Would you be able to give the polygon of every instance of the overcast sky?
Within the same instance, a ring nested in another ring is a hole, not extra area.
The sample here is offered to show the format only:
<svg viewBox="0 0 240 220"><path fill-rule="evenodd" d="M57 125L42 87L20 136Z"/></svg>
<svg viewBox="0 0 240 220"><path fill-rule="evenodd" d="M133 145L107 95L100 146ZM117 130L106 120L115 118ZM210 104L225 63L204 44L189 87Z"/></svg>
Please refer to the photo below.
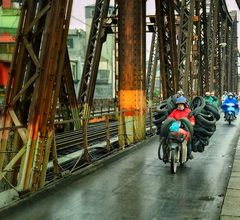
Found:
<svg viewBox="0 0 240 220"><path fill-rule="evenodd" d="M81 28L81 29L85 30L85 12L84 7L87 5L95 4L96 0L73 0L73 5L70 24L70 29L77 29ZM238 14L238 22L240 19L240 12L238 8L235 0L225 0L229 11L231 11L236 10ZM155 0L147 0L147 13L148 15L156 13L155 12ZM238 24L238 48L240 48L240 28ZM111 0L110 0L110 4L113 5L115 1Z"/></svg>
<svg viewBox="0 0 240 220"><path fill-rule="evenodd" d="M87 5L95 4L96 0L73 0L72 16L71 17L70 28L80 28L85 29L85 14L84 7ZM154 14L155 10L155 0L147 0L147 14ZM238 15L239 15L239 10L235 1L236 0L226 0L226 1L228 8L229 11L236 10L238 11ZM111 0L111 4L113 5L114 0ZM238 20L240 20L239 16L238 16Z"/></svg>

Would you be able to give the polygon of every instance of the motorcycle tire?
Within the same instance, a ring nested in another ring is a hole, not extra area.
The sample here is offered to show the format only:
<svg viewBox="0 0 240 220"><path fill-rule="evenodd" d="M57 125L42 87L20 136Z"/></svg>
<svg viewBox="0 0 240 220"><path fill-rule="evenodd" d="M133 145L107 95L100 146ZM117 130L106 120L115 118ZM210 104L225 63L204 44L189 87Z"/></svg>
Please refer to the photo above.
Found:
<svg viewBox="0 0 240 220"><path fill-rule="evenodd" d="M162 126L162 122L167 118L167 114L162 115L160 118L159 118L155 120L153 120L153 124L157 126L157 127L161 127Z"/></svg>
<svg viewBox="0 0 240 220"><path fill-rule="evenodd" d="M190 104L190 109L193 110L191 111L196 110L196 114L198 111L198 113L202 111L201 110L204 108L205 104L205 99L203 97L199 96L196 97L192 100Z"/></svg>
<svg viewBox="0 0 240 220"><path fill-rule="evenodd" d="M196 123L196 126L194 127L202 127L208 131L212 131L215 132L216 130L216 124L211 125L213 124L208 124L202 123L199 119Z"/></svg>
<svg viewBox="0 0 240 220"><path fill-rule="evenodd" d="M198 135L202 135L204 138L204 136L207 137L205 136L210 137L212 136L214 132L213 131L209 131L203 128L199 127L195 127L194 129L194 133Z"/></svg>
<svg viewBox="0 0 240 220"><path fill-rule="evenodd" d="M228 125L231 125L231 121L232 121L230 116L229 118L228 116Z"/></svg>
<svg viewBox="0 0 240 220"><path fill-rule="evenodd" d="M162 124L161 131L161 137L167 137L169 133L169 128L174 121L177 121L173 118L168 118L170 119L166 119L164 123Z"/></svg>
<svg viewBox="0 0 240 220"><path fill-rule="evenodd" d="M167 100L167 105L168 113L171 113L173 109L174 110L176 107L176 103L175 105L176 98L174 97L169 97Z"/></svg>
<svg viewBox="0 0 240 220"><path fill-rule="evenodd" d="M189 119L187 118L181 118L180 120L184 127L189 133L190 131L190 137L192 137L194 132L193 127Z"/></svg>
<svg viewBox="0 0 240 220"><path fill-rule="evenodd" d="M208 114L204 114L202 113L198 114L196 119L198 120L196 121L202 121L200 122L208 126L215 125L216 121L216 119L212 113L210 111Z"/></svg>
<svg viewBox="0 0 240 220"><path fill-rule="evenodd" d="M173 150L171 150L171 167L170 165L171 172L172 174L176 174L178 163L179 157L179 153L180 153L178 149L177 148Z"/></svg>
<svg viewBox="0 0 240 220"><path fill-rule="evenodd" d="M167 106L167 100L164 100L163 102L158 105L156 109L158 113L166 113L164 112L168 111Z"/></svg>
<svg viewBox="0 0 240 220"><path fill-rule="evenodd" d="M213 115L217 121L220 119L220 115L217 108L214 106L210 104L206 104L204 108L206 110L212 113Z"/></svg>
<svg viewBox="0 0 240 220"><path fill-rule="evenodd" d="M164 156L165 152L164 153L165 149L164 151L165 138L160 138L159 140L158 155L159 160L162 160L166 163L164 160Z"/></svg>

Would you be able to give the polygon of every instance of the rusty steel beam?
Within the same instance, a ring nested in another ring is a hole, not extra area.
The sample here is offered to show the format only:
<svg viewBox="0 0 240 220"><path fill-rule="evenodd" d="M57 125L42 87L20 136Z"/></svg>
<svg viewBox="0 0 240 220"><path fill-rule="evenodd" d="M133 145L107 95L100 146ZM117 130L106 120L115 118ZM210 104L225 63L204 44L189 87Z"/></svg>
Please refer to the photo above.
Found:
<svg viewBox="0 0 240 220"><path fill-rule="evenodd" d="M193 41L192 43L193 33L193 20L195 4L195 0L182 0L181 10L180 17L180 32L178 36L179 39L178 44L178 57L179 79L179 84L180 88L184 91L185 96L191 97L192 93L192 78L191 65L192 47Z"/></svg>
<svg viewBox="0 0 240 220"><path fill-rule="evenodd" d="M178 80L179 79L177 61L176 38L175 21L174 8L175 6L173 0L155 0L156 8L156 17L158 33L159 43L159 51L160 67L161 81L163 97L165 99L172 95L176 93L179 87Z"/></svg>
<svg viewBox="0 0 240 220"><path fill-rule="evenodd" d="M120 79L119 84L119 109L123 117L120 117L119 134L119 143L121 148L124 148L125 142L125 133L127 136L127 142L132 143L137 140L141 140L145 138L145 128L146 124L145 120L146 110L146 93L145 58L146 57L145 52L146 48L145 43L146 36L145 32L146 24L146 0L134 0L128 1L122 0L118 0L118 6L119 20L118 24L119 38L119 75ZM126 124L126 133L123 132L125 131L123 120Z"/></svg>
<svg viewBox="0 0 240 220"><path fill-rule="evenodd" d="M226 44L227 42L226 48L227 46L227 67L226 80L226 84L225 91L230 91L231 87L231 70L232 54L232 27L231 27L232 25L231 24L228 28L227 35L227 40Z"/></svg>
<svg viewBox="0 0 240 220"><path fill-rule="evenodd" d="M11 136L17 136L19 137L14 144L19 147L19 151L9 159L5 155L1 154L0 159L0 171L3 176L13 168L16 163L21 162L17 179L17 187L20 191L33 190L43 186L45 181L46 170L53 133L54 126L53 125L56 106L60 88L66 49L66 43L72 5L72 0L62 1L41 0L37 1L29 0L24 2L21 13L20 24L18 32L16 49L13 60L5 100L5 106L2 124L3 127L10 127L13 125L23 125L25 129L21 128L12 134L5 130L0 134L1 144L1 151L11 146Z"/></svg>
<svg viewBox="0 0 240 220"><path fill-rule="evenodd" d="M107 33L107 29L104 27L108 12L109 6L109 0L96 0L96 4L89 37L87 50L86 54L86 58L84 64L82 76L79 93L78 98L80 105L80 109L84 118L88 118L89 117L93 99L96 82L98 70L102 47L103 44L106 40Z"/></svg>
<svg viewBox="0 0 240 220"><path fill-rule="evenodd" d="M153 103L153 96L155 84L156 71L157 67L158 59L159 55L158 50L159 49L158 42L159 42L158 38L158 34L157 29L154 33L153 31L152 38L150 51L149 58L147 72L146 90L147 104L150 109Z"/></svg>
<svg viewBox="0 0 240 220"><path fill-rule="evenodd" d="M222 95L224 90L226 90L226 77L227 67L226 63L227 57L227 52L226 48L227 42L228 22L227 18L225 17L222 21L222 29L221 42L219 46L220 46L221 50L221 67L220 71L221 77L219 85L220 86L219 91L219 95Z"/></svg>
<svg viewBox="0 0 240 220"><path fill-rule="evenodd" d="M232 91L237 93L238 91L238 55L237 38L237 12L235 11L236 12L232 12L232 33L232 49L231 58L232 56L231 63L231 73L232 77L231 84L232 87L230 88L231 90Z"/></svg>
<svg viewBox="0 0 240 220"><path fill-rule="evenodd" d="M64 66L60 90L59 99L60 110L63 109L64 113L66 113L66 118L63 119L68 119L72 118L74 120L73 122L73 126L68 130L73 129L80 129L80 118L78 105L74 87L73 78L70 63L69 55L67 49L66 50L65 57Z"/></svg>
<svg viewBox="0 0 240 220"><path fill-rule="evenodd" d="M196 1L196 15L200 17L199 18L197 28L198 43L197 44L198 50L197 48L198 54L197 53L198 59L198 63L199 67L198 72L198 87L197 94L200 95L204 95L206 91L210 90L209 89L209 85L208 62L208 51L207 30L207 21L206 4L206 0L198 0L200 1Z"/></svg>
<svg viewBox="0 0 240 220"><path fill-rule="evenodd" d="M208 36L209 62L209 89L210 91L214 91L217 83L215 79L217 68L217 35L218 27L219 1L217 0L212 0L210 3L210 10L208 18Z"/></svg>
<svg viewBox="0 0 240 220"><path fill-rule="evenodd" d="M223 33L223 25L222 20L225 14L223 14L222 15L221 10L219 6L218 19L217 27L216 38L216 52L215 57L216 55L216 61L215 72L214 81L215 85L214 86L214 90L211 91L214 91L216 95L221 94L221 79L222 81L221 74L221 63L223 62L222 58L221 41L221 37Z"/></svg>

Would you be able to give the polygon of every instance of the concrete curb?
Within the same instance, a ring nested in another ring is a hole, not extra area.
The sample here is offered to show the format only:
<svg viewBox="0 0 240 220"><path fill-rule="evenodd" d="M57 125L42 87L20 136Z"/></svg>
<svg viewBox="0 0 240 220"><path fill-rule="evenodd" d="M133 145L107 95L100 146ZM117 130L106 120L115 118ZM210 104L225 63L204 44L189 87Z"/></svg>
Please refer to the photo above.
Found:
<svg viewBox="0 0 240 220"><path fill-rule="evenodd" d="M236 150L233 163L231 174L228 185L226 194L224 200L220 217L220 220L240 219L240 138L239 138L237 143Z"/></svg>

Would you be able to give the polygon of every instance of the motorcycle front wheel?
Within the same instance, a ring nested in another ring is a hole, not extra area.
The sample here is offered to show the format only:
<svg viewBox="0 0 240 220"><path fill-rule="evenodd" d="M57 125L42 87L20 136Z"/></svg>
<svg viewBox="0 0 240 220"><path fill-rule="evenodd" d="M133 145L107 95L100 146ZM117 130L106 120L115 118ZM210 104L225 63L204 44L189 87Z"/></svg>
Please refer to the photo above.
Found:
<svg viewBox="0 0 240 220"><path fill-rule="evenodd" d="M228 118L228 124L231 125L232 117L230 115Z"/></svg>
<svg viewBox="0 0 240 220"><path fill-rule="evenodd" d="M171 167L171 171L174 175L176 173L179 160L179 149L175 148L176 149L171 150L171 164L170 169Z"/></svg>
<svg viewBox="0 0 240 220"><path fill-rule="evenodd" d="M158 150L158 156L159 160L163 160L164 153L163 149L164 151L163 146L164 148L163 144L163 140L160 140Z"/></svg>
<svg viewBox="0 0 240 220"><path fill-rule="evenodd" d="M159 160L161 160L165 163L169 162L169 158L168 154L169 155L166 144L166 140L163 138L161 139L160 140L158 150L158 156Z"/></svg>

